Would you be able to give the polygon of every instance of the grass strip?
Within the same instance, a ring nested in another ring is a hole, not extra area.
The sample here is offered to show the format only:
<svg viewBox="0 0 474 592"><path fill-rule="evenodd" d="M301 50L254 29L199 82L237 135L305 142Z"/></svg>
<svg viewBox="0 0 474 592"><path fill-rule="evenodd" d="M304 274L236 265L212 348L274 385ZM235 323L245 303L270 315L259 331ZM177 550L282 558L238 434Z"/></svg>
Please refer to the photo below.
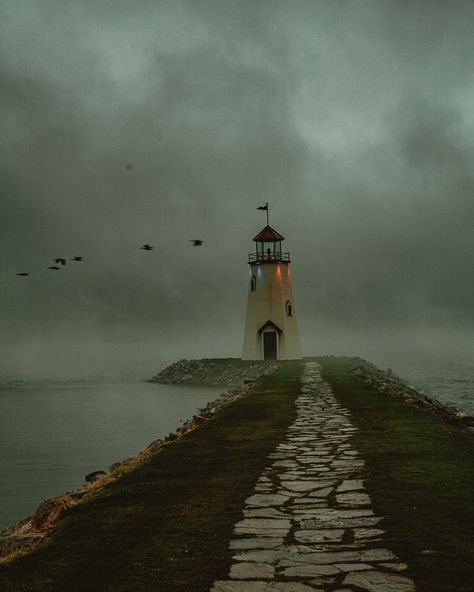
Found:
<svg viewBox="0 0 474 592"><path fill-rule="evenodd" d="M353 424L359 429L352 442L367 462L366 486L371 496L376 513L385 517L383 525L390 540L389 544L408 565L419 592L473 592L474 586L474 435L464 429L448 425L438 416L426 410L409 405L399 398L381 392L365 384L351 372L351 358L320 358L323 377L331 386L338 400L351 411Z"/></svg>
<svg viewBox="0 0 474 592"><path fill-rule="evenodd" d="M166 592L206 592L215 579L225 579L232 561L228 546L235 522L241 519L245 498L252 494L255 483L268 462L267 456L281 439L296 415L294 402L299 393L302 364L298 362L286 362L275 374L259 379L249 395L225 407L208 422L192 433L174 442L146 463L99 491L92 499L69 510L49 541L30 554L0 567L0 591L5 592L126 592L155 591Z"/></svg>

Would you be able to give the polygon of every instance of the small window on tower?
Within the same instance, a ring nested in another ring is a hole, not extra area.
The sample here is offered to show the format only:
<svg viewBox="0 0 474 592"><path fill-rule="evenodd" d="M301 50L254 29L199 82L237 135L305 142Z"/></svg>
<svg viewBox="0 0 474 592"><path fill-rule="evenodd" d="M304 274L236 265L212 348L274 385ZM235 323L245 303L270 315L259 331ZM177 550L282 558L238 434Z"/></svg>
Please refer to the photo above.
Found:
<svg viewBox="0 0 474 592"><path fill-rule="evenodd" d="M255 292L256 290L256 277L253 275L252 275L250 283L250 288L252 292Z"/></svg>
<svg viewBox="0 0 474 592"><path fill-rule="evenodd" d="M292 315L292 305L290 301L288 300L286 303L286 312L287 316L291 317Z"/></svg>

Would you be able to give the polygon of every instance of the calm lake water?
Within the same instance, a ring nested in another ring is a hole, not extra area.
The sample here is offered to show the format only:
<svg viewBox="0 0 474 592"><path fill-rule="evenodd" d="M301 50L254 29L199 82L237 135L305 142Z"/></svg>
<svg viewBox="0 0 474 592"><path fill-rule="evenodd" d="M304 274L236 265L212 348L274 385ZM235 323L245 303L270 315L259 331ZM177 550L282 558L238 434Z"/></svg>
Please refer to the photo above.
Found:
<svg viewBox="0 0 474 592"><path fill-rule="evenodd" d="M189 387L143 383L105 382L83 380L75 381L28 381L0 379L0 529L10 525L30 514L44 498L61 494L82 484L87 473L96 470L107 470L112 463L138 453L154 440L164 436L177 427L181 420L189 419L199 407L216 398L222 392L223 388Z"/></svg>

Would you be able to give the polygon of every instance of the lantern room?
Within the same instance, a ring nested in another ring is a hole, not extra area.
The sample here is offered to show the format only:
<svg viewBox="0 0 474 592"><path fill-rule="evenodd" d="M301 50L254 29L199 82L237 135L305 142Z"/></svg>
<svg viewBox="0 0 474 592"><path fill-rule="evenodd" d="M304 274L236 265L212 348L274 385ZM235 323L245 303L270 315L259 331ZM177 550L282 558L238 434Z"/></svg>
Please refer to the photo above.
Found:
<svg viewBox="0 0 474 592"><path fill-rule="evenodd" d="M289 262L290 260L289 252L282 252L281 243L285 238L270 226L266 225L253 239L256 245L256 249L254 253L249 253L249 263L264 263Z"/></svg>

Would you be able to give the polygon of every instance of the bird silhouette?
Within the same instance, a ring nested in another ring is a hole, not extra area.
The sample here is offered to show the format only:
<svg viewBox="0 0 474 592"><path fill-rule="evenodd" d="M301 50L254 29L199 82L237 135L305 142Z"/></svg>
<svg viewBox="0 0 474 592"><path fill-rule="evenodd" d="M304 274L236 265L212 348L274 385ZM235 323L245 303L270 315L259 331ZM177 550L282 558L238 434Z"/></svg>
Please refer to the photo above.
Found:
<svg viewBox="0 0 474 592"><path fill-rule="evenodd" d="M127 170L131 170L133 167L134 166L130 163L126 163L125 165L125 169Z"/></svg>
<svg viewBox="0 0 474 592"><path fill-rule="evenodd" d="M46 269L56 270L60 270L61 268L57 266L50 266Z"/></svg>
<svg viewBox="0 0 474 592"><path fill-rule="evenodd" d="M19 272L21 273L16 273L17 276L29 276L29 272Z"/></svg>
<svg viewBox="0 0 474 592"><path fill-rule="evenodd" d="M193 244L194 247L203 245L203 242L205 241L198 239L193 239L188 242L194 243Z"/></svg>
<svg viewBox="0 0 474 592"><path fill-rule="evenodd" d="M76 261L82 261L83 259L83 257L81 256L76 256L72 258L69 260Z"/></svg>
<svg viewBox="0 0 474 592"><path fill-rule="evenodd" d="M66 264L66 259L64 258L55 258L54 261L57 264L61 264L63 266L67 265Z"/></svg>
<svg viewBox="0 0 474 592"><path fill-rule="evenodd" d="M140 247L140 249L148 251L154 250L154 247L148 244L144 244L144 245Z"/></svg>

